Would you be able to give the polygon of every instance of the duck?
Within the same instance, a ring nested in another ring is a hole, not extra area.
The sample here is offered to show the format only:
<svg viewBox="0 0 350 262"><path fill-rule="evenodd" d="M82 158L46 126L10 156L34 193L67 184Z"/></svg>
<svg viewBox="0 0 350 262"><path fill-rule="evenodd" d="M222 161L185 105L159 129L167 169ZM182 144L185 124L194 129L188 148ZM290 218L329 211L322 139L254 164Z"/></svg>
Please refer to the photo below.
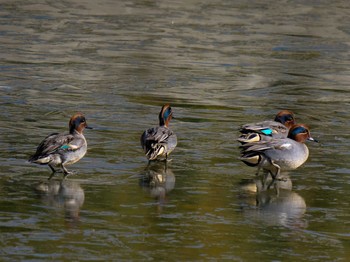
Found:
<svg viewBox="0 0 350 262"><path fill-rule="evenodd" d="M66 166L71 165L77 162L82 158L83 158L87 151L87 142L83 134L84 129L92 129L87 123L84 114L80 113L76 113L70 118L69 125L69 133L53 133L44 138L37 148L35 153L29 158L28 162L43 165L48 165L52 172L48 180L50 180L58 170L54 168L60 168L64 174L64 178L73 172L67 170Z"/></svg>
<svg viewBox="0 0 350 262"><path fill-rule="evenodd" d="M173 116L173 112L171 106L168 104L163 105L159 114L159 126L150 128L144 131L141 136L140 140L142 148L144 151L145 155L149 161L159 160L160 161L167 161L170 153L174 150L177 144L177 137L175 133L169 128L169 123Z"/></svg>
<svg viewBox="0 0 350 262"><path fill-rule="evenodd" d="M296 125L294 113L289 110L283 110L278 112L273 121L272 120L268 120L256 123L252 123L243 125L239 130L242 134L237 140L242 144L261 141L265 141L269 140L273 138L287 138L289 130L295 123Z"/></svg>
<svg viewBox="0 0 350 262"><path fill-rule="evenodd" d="M258 167L256 175L258 175L261 168L271 174L273 180L279 177L281 170L293 170L305 163L309 156L309 152L308 147L304 144L307 140L317 142L317 140L311 137L309 127L304 124L295 124L290 129L287 138L273 139L266 141L253 142L244 144L239 147L242 148L240 160L249 166Z"/></svg>

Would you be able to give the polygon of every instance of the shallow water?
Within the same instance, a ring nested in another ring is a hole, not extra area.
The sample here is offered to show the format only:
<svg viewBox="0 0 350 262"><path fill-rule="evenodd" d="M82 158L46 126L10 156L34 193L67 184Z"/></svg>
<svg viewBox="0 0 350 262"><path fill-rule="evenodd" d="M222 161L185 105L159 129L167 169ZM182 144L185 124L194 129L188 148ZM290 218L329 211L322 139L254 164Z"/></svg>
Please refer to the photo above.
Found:
<svg viewBox="0 0 350 262"><path fill-rule="evenodd" d="M0 151L0 245L0 256L3 261L26 260L184 260L283 261L344 261L350 258L349 192L350 184L348 117L350 97L349 80L350 61L349 57L350 27L346 22L350 12L347 1L326 2L320 1L303 2L189 1L181 3L166 0L161 3L146 1L71 1L67 2L43 1L30 2L20 0L3 3L0 12L1 71L0 76L0 122L1 128ZM298 121L309 124L313 136L320 140L319 144L309 143L310 157L302 167L289 173L290 180L283 183L278 197L273 190L257 194L253 169L238 161L237 130L241 124L273 118L274 114L284 107L294 111ZM70 116L77 111L85 112L88 123L95 129L84 132L90 146L86 157L70 168L78 173L61 182L60 174L48 184L49 169L25 162L44 136L52 132L66 130ZM139 138L144 129L156 125L160 108L163 103L171 103L176 118L169 124L178 136L178 145L166 170L158 164L146 171L147 162L139 145Z"/></svg>

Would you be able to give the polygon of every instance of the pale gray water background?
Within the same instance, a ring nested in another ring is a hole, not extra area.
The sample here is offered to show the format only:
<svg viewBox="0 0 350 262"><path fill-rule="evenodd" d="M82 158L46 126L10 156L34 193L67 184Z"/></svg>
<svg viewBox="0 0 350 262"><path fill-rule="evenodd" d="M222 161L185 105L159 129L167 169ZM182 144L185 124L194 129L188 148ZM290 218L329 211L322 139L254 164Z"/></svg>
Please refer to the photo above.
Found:
<svg viewBox="0 0 350 262"><path fill-rule="evenodd" d="M221 260L244 261L348 261L350 257L350 158L349 154L350 68L350 6L348 1L182 1L94 1L90 0L60 1L35 1L13 0L0 3L0 110L0 247L0 261L74 261L81 260L184 261ZM285 107L294 111L298 121L309 124L313 136L320 140L320 144L308 143L310 156L306 164L290 173L289 190L283 190L278 197L272 192L257 195L251 183L255 170L238 161L237 128L244 123L268 119ZM59 175L47 186L48 169L25 162L40 142L50 132L67 130L69 117L76 111L84 112L90 125L96 128L85 132L90 147L86 157L69 169L79 172L61 184ZM139 144L139 138L143 130L157 124L160 106L166 102L172 105L176 119L169 125L177 133L179 142L166 173L160 166L149 171L158 181L139 180L147 164Z"/></svg>

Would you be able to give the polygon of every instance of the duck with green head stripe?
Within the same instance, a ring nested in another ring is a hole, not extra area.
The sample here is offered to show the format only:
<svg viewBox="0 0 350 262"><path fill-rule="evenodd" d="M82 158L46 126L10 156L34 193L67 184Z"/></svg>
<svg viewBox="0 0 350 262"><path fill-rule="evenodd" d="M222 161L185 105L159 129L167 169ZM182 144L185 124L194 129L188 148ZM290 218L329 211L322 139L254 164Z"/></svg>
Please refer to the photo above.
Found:
<svg viewBox="0 0 350 262"><path fill-rule="evenodd" d="M273 179L277 179L282 169L285 170L290 170L295 169L305 163L309 155L308 147L304 144L306 140L318 142L318 141L312 138L308 127L302 124L298 124L291 127L287 138L273 139L269 141L263 141L248 143L239 146L242 150L240 160L249 166L257 166L258 168L257 175L261 168L269 172Z"/></svg>
<svg viewBox="0 0 350 262"><path fill-rule="evenodd" d="M169 155L175 148L177 144L177 137L175 133L169 128L169 122L173 117L173 113L172 109L169 104L165 104L162 108L159 114L159 126L148 129L141 134L141 145L147 158L149 161L158 160L167 160Z"/></svg>
<svg viewBox="0 0 350 262"><path fill-rule="evenodd" d="M59 167L63 172L65 177L73 172L71 172L66 169L66 165L70 165L75 163L81 159L85 155L87 151L87 143L85 138L83 132L85 128L91 129L86 122L85 116L81 113L77 113L70 118L69 125L69 133L53 133L49 135L41 142L37 148L36 152L30 157L29 162L38 164L43 165L48 165L52 171L52 175L48 178L51 179L57 170L56 171L55 167Z"/></svg>
<svg viewBox="0 0 350 262"><path fill-rule="evenodd" d="M242 134L237 140L242 144L260 141L265 141L269 140L273 138L286 138L288 135L289 128L295 124L295 118L293 112L286 110L281 110L275 117L274 121L264 121L256 123L252 123L243 125L239 130Z"/></svg>

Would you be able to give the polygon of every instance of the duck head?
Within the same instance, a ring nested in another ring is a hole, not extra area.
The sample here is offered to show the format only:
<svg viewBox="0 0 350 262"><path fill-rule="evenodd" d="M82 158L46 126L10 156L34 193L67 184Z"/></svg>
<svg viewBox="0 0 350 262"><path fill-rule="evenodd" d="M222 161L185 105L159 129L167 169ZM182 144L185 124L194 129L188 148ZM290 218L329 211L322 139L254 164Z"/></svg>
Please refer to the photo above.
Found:
<svg viewBox="0 0 350 262"><path fill-rule="evenodd" d="M309 129L306 125L302 124L296 124L291 127L289 131L288 138L292 139L298 142L304 143L307 140L311 141L318 142L317 140L311 137Z"/></svg>
<svg viewBox="0 0 350 262"><path fill-rule="evenodd" d="M276 116L274 120L274 121L279 122L286 126L286 127L290 129L295 123L294 113L292 111L286 110L281 110Z"/></svg>
<svg viewBox="0 0 350 262"><path fill-rule="evenodd" d="M85 128L89 129L93 129L87 125L85 116L81 113L75 113L71 118L69 122L69 131L71 134L75 132L73 131L76 131L81 134L82 134Z"/></svg>
<svg viewBox="0 0 350 262"><path fill-rule="evenodd" d="M159 125L162 126L168 127L168 125L170 121L173 117L173 113L171 108L169 104L165 104L162 108L159 114Z"/></svg>

